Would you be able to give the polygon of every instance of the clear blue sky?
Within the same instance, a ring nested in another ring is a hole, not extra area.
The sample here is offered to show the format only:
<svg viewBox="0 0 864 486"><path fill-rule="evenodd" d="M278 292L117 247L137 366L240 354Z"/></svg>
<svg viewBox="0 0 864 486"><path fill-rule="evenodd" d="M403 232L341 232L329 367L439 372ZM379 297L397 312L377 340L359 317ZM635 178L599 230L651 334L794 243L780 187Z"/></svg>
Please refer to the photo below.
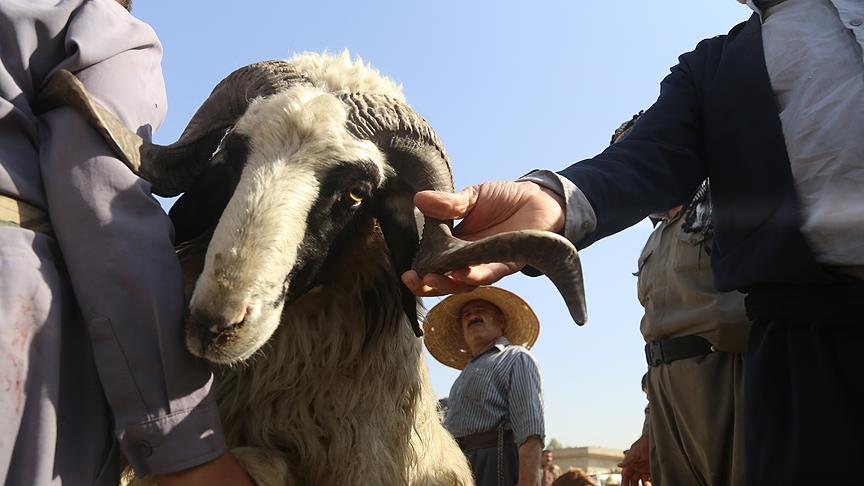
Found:
<svg viewBox="0 0 864 486"><path fill-rule="evenodd" d="M659 83L681 53L691 50L700 39L722 34L750 15L749 9L733 0L622 0L500 1L440 0L434 2L346 1L287 2L248 0L241 2L160 2L136 0L134 14L153 25L165 48L164 67L169 103L168 117L155 138L162 144L175 140L193 113L219 80L236 68L260 60L286 58L297 52L348 49L402 84L409 102L430 121L444 142L452 160L458 188L490 179L513 179L534 168L558 169L603 150L614 128L657 98ZM641 309L636 299L634 272L638 255L651 227L645 221L582 252L590 322L581 328L574 325L554 287L545 278L508 277L500 285L520 294L534 307L543 327L534 351L544 374L547 436L572 446L599 445L625 449L640 433L645 400L638 383L646 368L639 329ZM428 358L436 395L446 396L457 373Z"/></svg>

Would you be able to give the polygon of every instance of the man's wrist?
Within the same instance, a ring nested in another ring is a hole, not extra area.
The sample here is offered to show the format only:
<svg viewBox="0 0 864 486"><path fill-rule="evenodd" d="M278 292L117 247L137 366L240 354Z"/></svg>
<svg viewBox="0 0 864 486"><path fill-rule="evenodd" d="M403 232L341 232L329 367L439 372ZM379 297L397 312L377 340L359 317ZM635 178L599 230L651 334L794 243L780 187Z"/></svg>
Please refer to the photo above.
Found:
<svg viewBox="0 0 864 486"><path fill-rule="evenodd" d="M564 197L558 194L552 190L544 186L534 183L544 195L548 197L551 201L549 204L550 209L554 211L555 217L550 217L551 225L550 231L561 234L563 233L565 222L566 205ZM558 209L555 209L556 205Z"/></svg>
<svg viewBox="0 0 864 486"><path fill-rule="evenodd" d="M520 182L525 181L533 182L539 186L544 188L563 199L563 205L564 219L563 228L558 232L577 246L589 234L594 231L597 225L597 218L591 205L584 193L571 181L557 173L547 170L534 170L516 180Z"/></svg>

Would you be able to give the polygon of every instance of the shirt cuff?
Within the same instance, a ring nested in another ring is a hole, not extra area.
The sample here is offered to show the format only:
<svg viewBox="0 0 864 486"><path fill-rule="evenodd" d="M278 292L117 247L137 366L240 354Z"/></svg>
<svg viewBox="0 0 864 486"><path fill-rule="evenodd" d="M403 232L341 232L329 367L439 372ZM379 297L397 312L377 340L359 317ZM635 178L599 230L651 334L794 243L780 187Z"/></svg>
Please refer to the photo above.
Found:
<svg viewBox="0 0 864 486"><path fill-rule="evenodd" d="M516 180L519 181L530 181L542 186L554 192L565 199L565 223L563 235L576 246L589 234L595 230L597 225L597 218L589 201L582 191L568 179L554 172L547 170L534 170Z"/></svg>
<svg viewBox="0 0 864 486"><path fill-rule="evenodd" d="M514 441L519 448L532 437L539 437L541 444L541 448L545 447L545 433L541 432L529 432L523 436L516 436L514 432Z"/></svg>
<svg viewBox="0 0 864 486"><path fill-rule="evenodd" d="M118 437L121 450L138 476L175 472L208 462L223 454L227 450L217 406L213 401L207 400L194 408L180 411L146 422L126 427L119 433Z"/></svg>

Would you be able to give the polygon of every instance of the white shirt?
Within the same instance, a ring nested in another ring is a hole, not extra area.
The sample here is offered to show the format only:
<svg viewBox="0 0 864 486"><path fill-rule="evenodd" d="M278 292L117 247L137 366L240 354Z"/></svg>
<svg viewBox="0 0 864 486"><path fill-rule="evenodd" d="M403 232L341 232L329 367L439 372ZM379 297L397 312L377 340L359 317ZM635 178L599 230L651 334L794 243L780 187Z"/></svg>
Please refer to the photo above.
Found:
<svg viewBox="0 0 864 486"><path fill-rule="evenodd" d="M864 53L864 0L775 0L748 4L762 17L763 45L768 75L778 102L778 109L802 217L802 233L810 244L819 262L864 278Z"/></svg>

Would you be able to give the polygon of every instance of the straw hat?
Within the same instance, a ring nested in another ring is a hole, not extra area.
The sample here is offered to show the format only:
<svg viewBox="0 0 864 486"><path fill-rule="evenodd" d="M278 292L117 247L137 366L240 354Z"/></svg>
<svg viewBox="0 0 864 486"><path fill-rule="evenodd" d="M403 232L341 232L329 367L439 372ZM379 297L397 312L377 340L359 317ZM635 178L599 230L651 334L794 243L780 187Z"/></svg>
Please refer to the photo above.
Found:
<svg viewBox="0 0 864 486"><path fill-rule="evenodd" d="M485 300L497 306L505 316L504 336L514 345L520 345L530 348L539 336L539 320L526 302L514 293L497 287L483 286L470 292L451 295L432 308L426 316L424 324L424 339L427 349L439 362L456 369L463 369L472 357L469 347L463 336L459 315L462 307L468 302L476 300Z"/></svg>

